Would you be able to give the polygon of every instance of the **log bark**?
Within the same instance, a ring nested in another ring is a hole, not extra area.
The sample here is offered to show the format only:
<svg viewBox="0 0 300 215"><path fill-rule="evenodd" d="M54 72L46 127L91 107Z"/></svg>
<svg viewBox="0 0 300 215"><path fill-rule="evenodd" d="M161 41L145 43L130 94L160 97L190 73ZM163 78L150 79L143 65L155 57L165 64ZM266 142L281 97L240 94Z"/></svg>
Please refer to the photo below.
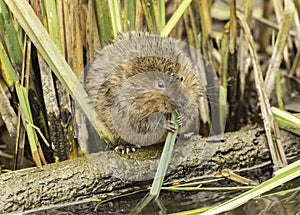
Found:
<svg viewBox="0 0 300 215"><path fill-rule="evenodd" d="M88 156L49 165L16 171L0 175L0 213L5 213L15 211L22 211L44 206L81 200L97 195L97 197L104 200L134 191L144 190L147 186L151 185L160 157L162 146L158 147L153 146L140 149L137 152L126 155L121 155L113 151L105 151L89 155ZM176 144L165 182L169 183L173 181L188 181L210 175L224 168L229 168L237 171L249 168L260 168L271 165L269 152L265 136L263 130L259 128L253 129L245 129L237 132L227 133L219 137L203 138L196 136L191 137L189 140L179 141ZM287 157L290 162L300 157L300 138L285 132L280 132L283 134L282 139ZM263 180L258 178L254 178L254 180Z"/></svg>

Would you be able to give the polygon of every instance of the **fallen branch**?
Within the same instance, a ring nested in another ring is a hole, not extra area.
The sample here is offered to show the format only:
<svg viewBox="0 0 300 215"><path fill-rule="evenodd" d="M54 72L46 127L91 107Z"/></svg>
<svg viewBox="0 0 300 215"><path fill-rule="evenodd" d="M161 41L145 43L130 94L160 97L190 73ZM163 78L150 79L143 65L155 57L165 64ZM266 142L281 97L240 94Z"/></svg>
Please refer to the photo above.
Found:
<svg viewBox="0 0 300 215"><path fill-rule="evenodd" d="M107 199L134 191L144 190L147 186L151 185L159 160L162 147L145 147L132 154L123 156L113 151L104 151L84 157L44 166L16 171L0 175L0 212L5 213L18 210L22 211L43 206L76 201L97 195L101 199ZM220 137L208 138L202 138L198 136L193 136L189 141L180 141L176 144L165 182L168 183L174 181L186 181L212 174L216 171L226 168L237 170L245 168L261 168L262 166L269 165L271 159L266 139L263 130L259 129L244 130L226 134ZM300 138L285 132L281 132L283 137L284 148L289 160L298 158L300 154L300 147L299 142ZM253 180L260 180L258 177Z"/></svg>

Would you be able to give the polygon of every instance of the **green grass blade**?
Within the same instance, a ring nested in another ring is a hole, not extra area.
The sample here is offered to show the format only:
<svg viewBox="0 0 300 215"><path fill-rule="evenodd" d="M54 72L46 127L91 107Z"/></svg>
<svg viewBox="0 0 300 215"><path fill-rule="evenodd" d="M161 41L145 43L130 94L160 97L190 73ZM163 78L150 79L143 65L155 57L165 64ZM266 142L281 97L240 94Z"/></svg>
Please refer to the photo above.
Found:
<svg viewBox="0 0 300 215"><path fill-rule="evenodd" d="M35 129L31 126L33 123L33 119L31 113L31 109L30 107L27 93L26 88L18 84L16 84L16 91L18 98L22 114L25 121L25 128L28 138L29 143L33 158L37 166L41 166L42 164L38 151L39 144L37 136Z"/></svg>
<svg viewBox="0 0 300 215"><path fill-rule="evenodd" d="M222 191L237 190L250 189L254 187L252 186L246 186L228 187L179 187L176 186L172 187L162 187L161 190L178 191L219 191L224 190Z"/></svg>
<svg viewBox="0 0 300 215"><path fill-rule="evenodd" d="M96 3L96 11L98 28L98 32L100 32L100 36L101 46L105 46L107 43L109 41L114 38L112 26L112 22L109 9L108 2L103 0L101 1L95 1Z"/></svg>
<svg viewBox="0 0 300 215"><path fill-rule="evenodd" d="M14 83L18 81L18 78L16 73L11 63L10 62L9 58L7 55L1 42L0 43L0 64L1 68L0 68L2 72L2 75L7 85L12 89L14 85Z"/></svg>
<svg viewBox="0 0 300 215"><path fill-rule="evenodd" d="M163 0L158 0L158 29L160 33L165 26L166 22L165 6L165 1Z"/></svg>
<svg viewBox="0 0 300 215"><path fill-rule="evenodd" d="M300 135L300 119L294 116L290 113L286 111L281 110L275 107L271 107L271 110L277 122L279 127L283 129L287 130L295 134Z"/></svg>
<svg viewBox="0 0 300 215"><path fill-rule="evenodd" d="M129 0L125 0L124 3L124 31L129 31L134 30L135 26L135 12L136 14L135 7L135 1Z"/></svg>
<svg viewBox="0 0 300 215"><path fill-rule="evenodd" d="M4 39L11 62L14 68L16 66L21 70L22 61L23 57L22 50L20 42L18 38L18 34L15 28L15 27L11 13L6 5L3 0L0 0L0 30Z"/></svg>
<svg viewBox="0 0 300 215"><path fill-rule="evenodd" d="M122 32L121 11L120 13L120 2L117 0L110 0L108 1L111 17L112 24L112 28L113 32L115 38L116 37L118 33Z"/></svg>
<svg viewBox="0 0 300 215"><path fill-rule="evenodd" d="M62 50L62 48L60 35L60 31L58 22L58 18L56 6L56 1L52 0L46 0L45 3L45 7L47 16L48 30L49 34L59 49L61 52Z"/></svg>
<svg viewBox="0 0 300 215"><path fill-rule="evenodd" d="M154 4L156 3L153 1L145 0L141 0L141 3L145 17L147 25L149 31L153 32L157 32L157 25L155 15Z"/></svg>
<svg viewBox="0 0 300 215"><path fill-rule="evenodd" d="M172 30L179 20L180 18L183 14L190 4L192 0L183 0L181 4L180 4L178 8L167 23L165 27L163 28L161 32L161 36L168 36L169 34Z"/></svg>
<svg viewBox="0 0 300 215"><path fill-rule="evenodd" d="M160 160L155 177L153 181L152 186L150 191L150 195L158 197L160 192L161 188L171 157L176 139L178 131L178 124L176 123L178 116L176 113L172 113L172 115L171 119L175 124L175 128L176 128L175 132L169 132L167 136Z"/></svg>

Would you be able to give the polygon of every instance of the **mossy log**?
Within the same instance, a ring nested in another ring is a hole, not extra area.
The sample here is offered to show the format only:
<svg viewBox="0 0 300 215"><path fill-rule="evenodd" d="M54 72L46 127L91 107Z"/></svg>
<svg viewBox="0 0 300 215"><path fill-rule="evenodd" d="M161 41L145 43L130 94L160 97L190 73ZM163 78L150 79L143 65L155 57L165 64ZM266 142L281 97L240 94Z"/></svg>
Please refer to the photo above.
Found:
<svg viewBox="0 0 300 215"><path fill-rule="evenodd" d="M126 155L122 155L113 151L105 151L74 159L41 167L31 168L12 172L0 175L0 212L5 213L15 211L22 211L34 208L56 204L76 201L97 195L97 197L104 200L134 191L143 190L150 185L154 176L159 160L162 146L158 147L146 147L138 150L137 152ZM174 181L188 181L215 173L215 172L225 168L229 168L233 170L240 170L248 168L261 168L266 165L271 166L269 151L263 129L254 128L256 129L245 129L237 132L229 133L213 138L202 138L198 136L194 136L187 140L177 142L165 181L167 183ZM285 132L282 132L283 141L286 154L289 161L299 158L300 150L299 138ZM261 180L258 177L253 180Z"/></svg>

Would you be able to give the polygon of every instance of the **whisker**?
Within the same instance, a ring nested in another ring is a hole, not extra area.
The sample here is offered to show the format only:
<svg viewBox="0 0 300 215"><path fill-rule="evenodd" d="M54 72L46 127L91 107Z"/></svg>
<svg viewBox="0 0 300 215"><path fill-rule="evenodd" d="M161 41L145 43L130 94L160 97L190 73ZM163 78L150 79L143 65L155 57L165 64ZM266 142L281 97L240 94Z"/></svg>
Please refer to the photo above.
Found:
<svg viewBox="0 0 300 215"><path fill-rule="evenodd" d="M205 89L216 89L220 87L221 86L206 86Z"/></svg>
<svg viewBox="0 0 300 215"><path fill-rule="evenodd" d="M218 96L218 98L220 93L206 93L207 96Z"/></svg>

